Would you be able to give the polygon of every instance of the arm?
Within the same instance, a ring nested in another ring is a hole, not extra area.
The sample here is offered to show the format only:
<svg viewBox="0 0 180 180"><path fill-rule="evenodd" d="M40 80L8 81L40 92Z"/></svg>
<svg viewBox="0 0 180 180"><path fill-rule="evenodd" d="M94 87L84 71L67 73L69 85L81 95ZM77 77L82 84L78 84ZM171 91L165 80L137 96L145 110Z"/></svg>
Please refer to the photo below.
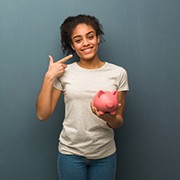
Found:
<svg viewBox="0 0 180 180"><path fill-rule="evenodd" d="M124 91L119 91L118 94L118 101L120 105L115 115L111 115L110 113L106 113L102 115L100 115L95 107L92 107L93 112L100 118L107 122L108 125L114 129L121 127L123 125L124 121L123 115L125 106L125 98L126 92Z"/></svg>
<svg viewBox="0 0 180 180"><path fill-rule="evenodd" d="M124 121L123 115L125 106L125 98L126 92L122 91L120 92L118 92L118 101L120 104L120 106L118 110L117 111L116 115L114 116L112 116L106 119L106 121L110 127L115 128L113 129L121 127L123 125Z"/></svg>
<svg viewBox="0 0 180 180"><path fill-rule="evenodd" d="M66 66L64 63L66 61L72 57L72 55L70 55L54 63L53 57L49 56L50 61L48 69L44 77L44 81L43 82L42 87L38 96L36 106L36 114L39 120L44 120L50 117L53 112L60 97L62 92L54 88L53 87L54 80L58 77L62 76L65 70Z"/></svg>
<svg viewBox="0 0 180 180"><path fill-rule="evenodd" d="M37 99L36 108L36 113L39 120L45 120L49 118L54 111L54 110L59 99L61 94L61 91L57 90L58 89L53 88L53 80L48 77L48 74L46 74L44 78L44 79L41 90Z"/></svg>

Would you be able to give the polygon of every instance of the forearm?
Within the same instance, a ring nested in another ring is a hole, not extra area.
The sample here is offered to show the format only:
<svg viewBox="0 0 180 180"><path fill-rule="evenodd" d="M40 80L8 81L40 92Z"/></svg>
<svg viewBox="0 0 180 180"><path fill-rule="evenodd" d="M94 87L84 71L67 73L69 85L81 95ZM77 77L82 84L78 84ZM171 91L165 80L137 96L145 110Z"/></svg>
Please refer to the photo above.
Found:
<svg viewBox="0 0 180 180"><path fill-rule="evenodd" d="M124 123L124 119L123 117L125 105L125 94L127 93L122 91L118 93L118 100L120 105L118 110L116 114L116 115L110 117L106 119L106 120L110 127L114 128L115 129L121 127Z"/></svg>
<svg viewBox="0 0 180 180"><path fill-rule="evenodd" d="M60 96L61 95L61 91L57 90L56 91L54 87L53 89L53 84L54 80L58 77L61 77L65 71L65 69L67 66L64 62L73 57L71 56L73 55L69 55L56 62L54 62L54 60L52 56L49 56L49 66L47 71L45 75L41 90L37 99L36 110L37 117L41 120L44 120L50 117L50 116L53 112Z"/></svg>
<svg viewBox="0 0 180 180"><path fill-rule="evenodd" d="M37 117L41 120L44 120L48 118L52 113L52 95L53 83L54 79L50 78L46 72L44 79L41 90L37 99L36 110Z"/></svg>
<svg viewBox="0 0 180 180"><path fill-rule="evenodd" d="M123 125L124 121L123 117L121 115L117 115L111 118L108 118L106 121L109 127L113 128L114 129L121 127Z"/></svg>

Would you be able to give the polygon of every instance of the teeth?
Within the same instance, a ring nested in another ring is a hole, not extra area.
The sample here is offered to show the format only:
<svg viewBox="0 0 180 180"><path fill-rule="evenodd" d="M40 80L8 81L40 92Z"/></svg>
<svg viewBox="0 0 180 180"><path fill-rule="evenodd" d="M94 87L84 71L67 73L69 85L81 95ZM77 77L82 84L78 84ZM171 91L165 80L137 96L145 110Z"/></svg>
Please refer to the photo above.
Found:
<svg viewBox="0 0 180 180"><path fill-rule="evenodd" d="M87 48L83 50L88 50L92 48Z"/></svg>
<svg viewBox="0 0 180 180"><path fill-rule="evenodd" d="M87 49L82 50L86 53L91 52L91 48L89 48Z"/></svg>

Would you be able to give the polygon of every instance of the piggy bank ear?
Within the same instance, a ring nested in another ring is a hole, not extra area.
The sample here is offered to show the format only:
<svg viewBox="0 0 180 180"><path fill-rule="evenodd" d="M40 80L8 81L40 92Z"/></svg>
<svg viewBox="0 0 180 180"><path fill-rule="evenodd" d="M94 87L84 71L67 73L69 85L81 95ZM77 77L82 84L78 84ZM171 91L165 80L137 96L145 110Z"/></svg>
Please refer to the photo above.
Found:
<svg viewBox="0 0 180 180"><path fill-rule="evenodd" d="M105 91L102 90L98 91L98 97L99 97L103 94L105 93L103 92Z"/></svg>

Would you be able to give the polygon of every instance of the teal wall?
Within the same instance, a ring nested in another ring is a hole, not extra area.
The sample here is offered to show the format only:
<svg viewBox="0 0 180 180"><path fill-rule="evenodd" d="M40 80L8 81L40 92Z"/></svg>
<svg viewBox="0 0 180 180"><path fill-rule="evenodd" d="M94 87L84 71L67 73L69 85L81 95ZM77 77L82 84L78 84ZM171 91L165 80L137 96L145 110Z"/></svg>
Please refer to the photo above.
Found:
<svg viewBox="0 0 180 180"><path fill-rule="evenodd" d="M60 48L59 27L63 19L70 15L75 15L81 13L89 14L97 16L104 26L105 37L106 41L100 46L100 57L104 60L118 64L126 68L129 75L130 91L127 95L127 101L125 115L125 126L115 131L118 151L118 165L117 180L180 180L180 174L179 168L180 162L180 123L179 119L180 105L180 80L179 76L180 70L180 7L180 0L98 0L94 1L76 0L0 0L0 180L57 180L56 161L58 137L61 126L64 111L63 100L60 101L54 114L50 119L43 123L38 121L35 114L35 108L36 98L39 92L45 71L48 65L48 55L52 54L56 60L63 56Z"/></svg>

